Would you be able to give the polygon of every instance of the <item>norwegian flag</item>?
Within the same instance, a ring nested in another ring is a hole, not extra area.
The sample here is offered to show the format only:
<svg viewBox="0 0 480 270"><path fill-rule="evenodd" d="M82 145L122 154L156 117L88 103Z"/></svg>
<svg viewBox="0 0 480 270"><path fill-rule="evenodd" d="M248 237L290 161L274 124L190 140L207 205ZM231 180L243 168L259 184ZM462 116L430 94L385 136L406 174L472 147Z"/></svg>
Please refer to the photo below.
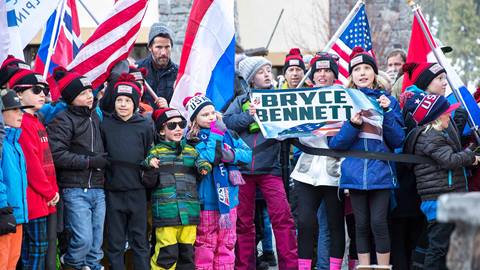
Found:
<svg viewBox="0 0 480 270"><path fill-rule="evenodd" d="M345 85L347 83L349 75L348 69L349 57L354 47L358 46L363 47L370 55L375 56L373 51L369 25L365 8L365 6L362 2L354 15L350 20L339 36L328 51L330 53L336 54L340 57L338 62L339 70L339 81ZM328 43L331 44L332 40Z"/></svg>
<svg viewBox="0 0 480 270"><path fill-rule="evenodd" d="M88 78L92 83L93 88L99 87L108 77L111 69L117 62L127 59L129 53L133 47L139 33L140 27L148 5L148 0L124 0L115 2L113 9L92 35L86 42L76 57L67 69L72 70L81 74Z"/></svg>
<svg viewBox="0 0 480 270"><path fill-rule="evenodd" d="M55 12L51 16L48 21L40 47L35 60L34 71L48 76L52 74L55 67L60 66L66 66L71 63L79 51L82 44L80 37L80 27L75 0L67 0L62 2ZM52 97L55 101L58 97L59 93L52 92ZM53 51L50 56L48 52L50 47ZM53 32L56 30L56 35L52 38ZM49 72L44 72L46 68ZM58 26L54 26L56 22ZM50 57L50 61L46 60Z"/></svg>

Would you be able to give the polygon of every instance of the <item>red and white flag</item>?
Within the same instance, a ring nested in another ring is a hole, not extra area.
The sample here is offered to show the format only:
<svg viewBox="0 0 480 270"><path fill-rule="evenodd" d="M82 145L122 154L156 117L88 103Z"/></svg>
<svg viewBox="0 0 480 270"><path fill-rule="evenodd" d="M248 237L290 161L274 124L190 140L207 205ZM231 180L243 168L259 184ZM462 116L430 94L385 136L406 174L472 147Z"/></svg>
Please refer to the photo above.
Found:
<svg viewBox="0 0 480 270"><path fill-rule="evenodd" d="M73 61L67 68L77 72L88 78L92 83L93 88L97 88L108 78L111 68L118 62L127 58L137 39L142 21L144 17L148 4L148 0L124 0L115 2L113 9L107 16L107 17L98 27L91 37L85 43Z"/></svg>

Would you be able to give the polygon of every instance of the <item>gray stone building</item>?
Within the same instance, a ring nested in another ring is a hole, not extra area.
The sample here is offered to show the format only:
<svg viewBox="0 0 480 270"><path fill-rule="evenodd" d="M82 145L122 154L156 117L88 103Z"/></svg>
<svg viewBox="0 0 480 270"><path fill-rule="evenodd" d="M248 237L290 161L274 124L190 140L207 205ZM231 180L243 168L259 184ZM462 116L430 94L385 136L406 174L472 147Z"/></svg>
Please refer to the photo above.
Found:
<svg viewBox="0 0 480 270"><path fill-rule="evenodd" d="M407 49L410 35L412 18L412 14L409 7L405 1L395 0L367 0L367 10L375 51L380 64L383 65L385 54L392 48L397 47ZM193 0L158 0L159 20L170 26L175 32L175 39L173 49L173 58L177 63L180 56L189 14ZM340 25L356 2L355 0L337 0L333 1L328 1L328 6L324 6L323 10L329 13L328 25L324 26L329 28L323 30L331 36ZM301 5L301 2L310 3L310 1L295 1L295 5ZM273 21L277 14L270 13ZM287 52L277 52L271 52L283 55ZM259 20L262 18L251 18ZM252 0L241 0L244 1L254 1ZM310 20L313 18L303 18ZM319 47L325 45L319 44ZM241 34L238 38L242 38ZM273 55L268 57L274 57Z"/></svg>

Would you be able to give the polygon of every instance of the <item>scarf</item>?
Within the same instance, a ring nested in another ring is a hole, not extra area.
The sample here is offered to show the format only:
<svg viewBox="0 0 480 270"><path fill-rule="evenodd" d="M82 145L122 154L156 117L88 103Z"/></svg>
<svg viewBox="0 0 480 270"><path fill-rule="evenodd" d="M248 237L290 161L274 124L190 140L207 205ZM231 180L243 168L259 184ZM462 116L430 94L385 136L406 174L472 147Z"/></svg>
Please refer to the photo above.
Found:
<svg viewBox="0 0 480 270"><path fill-rule="evenodd" d="M219 224L221 229L230 228L231 226L230 217L229 184L229 168L233 165L227 165L220 161L217 165L212 164L213 166L211 174L213 178L217 193L218 200L218 204L220 215ZM210 129L201 129L198 135L199 138L202 142L207 143L209 139ZM223 142L221 144L217 144L217 148L218 146L223 147L223 143L230 142L230 146L233 141L228 132L226 132L223 138ZM216 149L215 148L215 152L221 155L221 149ZM216 156L215 160L221 160L221 157L217 158Z"/></svg>

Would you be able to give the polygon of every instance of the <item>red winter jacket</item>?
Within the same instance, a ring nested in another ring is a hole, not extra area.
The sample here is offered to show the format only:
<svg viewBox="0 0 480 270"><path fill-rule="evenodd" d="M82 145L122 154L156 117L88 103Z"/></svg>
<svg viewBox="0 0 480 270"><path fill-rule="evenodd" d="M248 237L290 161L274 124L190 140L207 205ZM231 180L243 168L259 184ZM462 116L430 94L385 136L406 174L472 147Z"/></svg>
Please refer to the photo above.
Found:
<svg viewBox="0 0 480 270"><path fill-rule="evenodd" d="M29 113L25 113L23 117L21 126L22 132L19 141L26 159L27 175L27 180L28 184L27 191L27 198L29 219L34 219L46 216L56 212L56 207L47 207L47 202L51 201L54 197L56 192L58 192L58 188L56 180L55 169L50 149L46 130L42 123L33 115Z"/></svg>

